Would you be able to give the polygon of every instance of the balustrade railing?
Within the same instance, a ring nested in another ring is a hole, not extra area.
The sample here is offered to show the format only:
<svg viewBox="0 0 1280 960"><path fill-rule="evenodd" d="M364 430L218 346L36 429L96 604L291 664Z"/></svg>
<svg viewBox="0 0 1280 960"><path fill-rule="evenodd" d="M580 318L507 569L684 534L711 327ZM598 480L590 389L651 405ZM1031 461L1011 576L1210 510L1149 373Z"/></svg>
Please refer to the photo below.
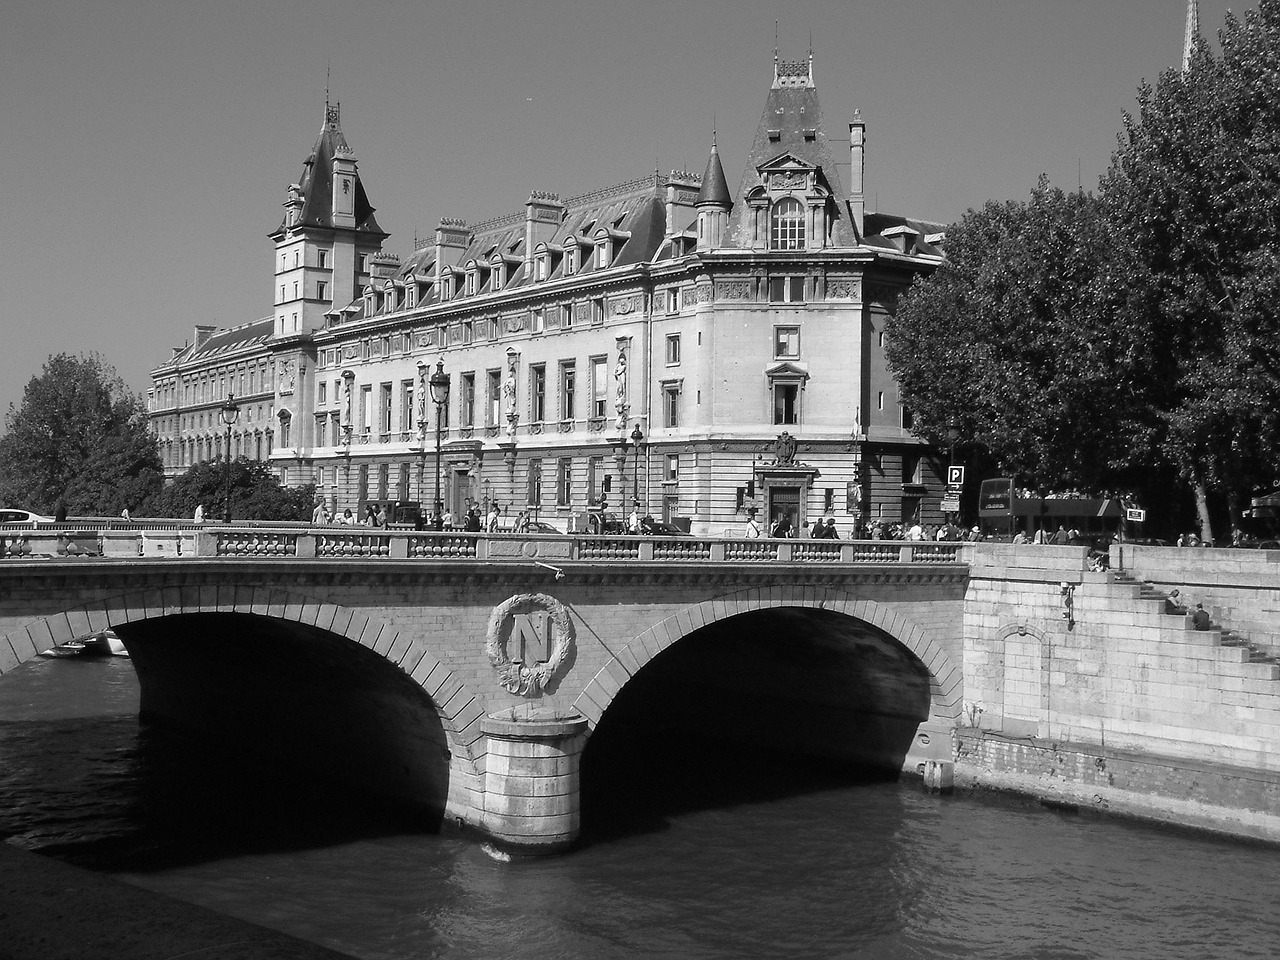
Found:
<svg viewBox="0 0 1280 960"><path fill-rule="evenodd" d="M155 521L125 525L107 523L96 529L92 524L76 521L64 524L0 524L0 559L80 559L84 557L162 559L251 559L478 560L502 563L529 563L544 557L560 562L702 562L744 564L784 563L817 566L908 563L945 564L965 562L965 544L953 542L846 541L575 534L560 536L413 530L398 526L380 529L330 525L266 524L197 524L187 521Z"/></svg>

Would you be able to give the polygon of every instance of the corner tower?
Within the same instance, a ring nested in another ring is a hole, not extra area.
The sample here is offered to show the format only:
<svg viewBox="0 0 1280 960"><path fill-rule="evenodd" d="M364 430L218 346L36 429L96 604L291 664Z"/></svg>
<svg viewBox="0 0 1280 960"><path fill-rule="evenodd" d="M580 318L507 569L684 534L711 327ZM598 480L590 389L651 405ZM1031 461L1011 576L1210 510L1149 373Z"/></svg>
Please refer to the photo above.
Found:
<svg viewBox="0 0 1280 960"><path fill-rule="evenodd" d="M355 154L347 144L340 125L340 104L325 103L325 122L310 155L305 159L301 179L289 187L284 219L271 236L275 244L273 298L275 319L274 336L278 338L309 333L324 326L324 313L350 303L368 280L368 257L379 252L387 235L378 225L358 171Z"/></svg>
<svg viewBox="0 0 1280 960"><path fill-rule="evenodd" d="M775 50L774 77L736 197L736 204L729 225L726 245L739 248L809 250L857 246L859 240L849 198L844 194L817 94L812 50L806 60L781 61Z"/></svg>
<svg viewBox="0 0 1280 960"><path fill-rule="evenodd" d="M716 138L713 132L713 140L709 157L695 205L697 210L697 249L701 251L714 249L724 245L729 218L733 203L718 152Z"/></svg>

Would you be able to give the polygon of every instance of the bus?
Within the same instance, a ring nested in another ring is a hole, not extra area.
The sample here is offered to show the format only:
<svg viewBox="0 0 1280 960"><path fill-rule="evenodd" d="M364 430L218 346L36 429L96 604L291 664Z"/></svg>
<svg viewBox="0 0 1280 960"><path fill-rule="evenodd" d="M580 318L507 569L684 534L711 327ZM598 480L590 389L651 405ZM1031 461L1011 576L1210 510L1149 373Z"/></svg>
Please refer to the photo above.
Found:
<svg viewBox="0 0 1280 960"><path fill-rule="evenodd" d="M1010 539L1020 530L1032 539L1037 530L1043 530L1046 541L1061 527L1069 531L1077 531L1080 539L1092 541L1123 536L1131 539L1132 524L1145 522L1145 511L1117 498L1091 498L1020 496L1012 478L1002 477L983 480L980 489L979 516L983 534Z"/></svg>

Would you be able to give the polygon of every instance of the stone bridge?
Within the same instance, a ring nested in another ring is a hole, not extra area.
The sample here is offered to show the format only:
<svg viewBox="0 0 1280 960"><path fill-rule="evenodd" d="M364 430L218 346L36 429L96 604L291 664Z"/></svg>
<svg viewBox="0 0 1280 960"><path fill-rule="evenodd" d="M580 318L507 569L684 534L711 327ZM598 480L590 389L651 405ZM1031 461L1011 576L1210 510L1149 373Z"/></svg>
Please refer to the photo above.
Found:
<svg viewBox="0 0 1280 960"><path fill-rule="evenodd" d="M962 545L626 537L530 537L324 529L183 528L168 530L58 531L12 539L0 572L0 674L60 643L113 629L126 644L138 673L142 719L177 725L227 745L289 762L320 778L352 784L465 825L512 846L549 850L571 843L579 830L579 767L592 762L591 741L600 727L631 725L676 744L692 730L734 741L894 770L952 756L952 731L961 717L964 601L968 570Z"/></svg>

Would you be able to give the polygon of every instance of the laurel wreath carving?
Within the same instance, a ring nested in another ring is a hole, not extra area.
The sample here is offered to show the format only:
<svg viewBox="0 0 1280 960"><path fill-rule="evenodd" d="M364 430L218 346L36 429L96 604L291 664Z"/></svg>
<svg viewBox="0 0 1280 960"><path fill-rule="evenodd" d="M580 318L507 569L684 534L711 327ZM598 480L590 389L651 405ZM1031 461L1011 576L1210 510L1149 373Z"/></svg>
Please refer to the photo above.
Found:
<svg viewBox="0 0 1280 960"><path fill-rule="evenodd" d="M573 637L571 621L566 607L554 597L544 594L517 594L494 608L489 621L487 635L487 652L490 663L498 671L498 682L505 689L520 696L533 697L539 696L547 684L562 666L573 646ZM551 651L549 661L530 667L516 664L507 655L502 635L504 627L517 608L530 605L546 609L549 616L551 635Z"/></svg>

